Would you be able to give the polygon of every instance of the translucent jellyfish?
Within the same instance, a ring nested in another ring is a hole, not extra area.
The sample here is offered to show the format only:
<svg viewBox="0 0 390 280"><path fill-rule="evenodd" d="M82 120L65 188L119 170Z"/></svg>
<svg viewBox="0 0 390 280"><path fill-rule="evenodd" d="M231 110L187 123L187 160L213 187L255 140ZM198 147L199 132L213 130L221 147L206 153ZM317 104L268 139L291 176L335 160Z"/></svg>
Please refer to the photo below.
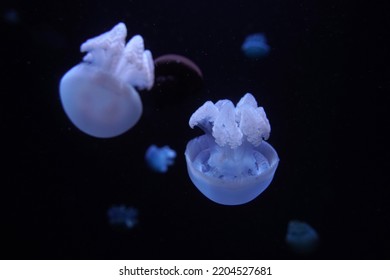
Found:
<svg viewBox="0 0 390 280"><path fill-rule="evenodd" d="M145 159L149 167L153 170L160 173L164 173L167 172L169 165L173 165L175 157L176 157L176 152L173 150L168 146L164 146L160 148L155 145L151 145L147 150L145 155Z"/></svg>
<svg viewBox="0 0 390 280"><path fill-rule="evenodd" d="M314 252L318 246L319 240L318 232L308 224L304 222L296 220L291 220L288 224L286 238L286 242L295 253L302 254L308 254Z"/></svg>
<svg viewBox="0 0 390 280"><path fill-rule="evenodd" d="M256 34L248 35L246 38L243 44L242 45L242 50L247 57L252 58L260 58L268 54L270 50L270 48L267 42L265 35L262 33L254 33Z"/></svg>
<svg viewBox="0 0 390 280"><path fill-rule="evenodd" d="M144 49L143 38L139 35L134 36L125 46L127 32L125 24L119 23L111 30L87 41L81 45L81 52L87 52L82 62L71 69L62 77L60 84L60 96L64 110L74 125L87 134L97 137L106 138L117 136L125 132L137 123L142 113L142 104L138 93L134 87L141 89L150 89L154 82L154 66L151 52Z"/></svg>
<svg viewBox="0 0 390 280"><path fill-rule="evenodd" d="M138 210L132 207L127 207L123 205L119 205L121 206L113 206L109 209L107 213L109 221L109 222L112 226L123 227L129 229L133 228L138 222Z"/></svg>
<svg viewBox="0 0 390 280"><path fill-rule="evenodd" d="M252 94L248 93L241 98L236 107L230 100L221 100L214 104L209 100L197 110L191 117L189 121L190 127L198 126L206 133L190 141L187 145L185 154L189 176L194 184L203 194L214 202L226 205L235 205L247 203L255 198L265 190L271 182L278 165L279 158L272 146L263 140L269 137L271 128L263 107L257 107L257 103Z"/></svg>

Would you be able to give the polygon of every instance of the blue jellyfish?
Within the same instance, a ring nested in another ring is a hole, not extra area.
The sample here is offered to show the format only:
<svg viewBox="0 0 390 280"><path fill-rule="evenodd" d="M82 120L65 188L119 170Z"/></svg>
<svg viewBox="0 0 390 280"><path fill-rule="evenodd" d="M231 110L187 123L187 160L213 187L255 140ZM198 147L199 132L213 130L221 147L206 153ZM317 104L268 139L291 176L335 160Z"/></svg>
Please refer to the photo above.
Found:
<svg viewBox="0 0 390 280"><path fill-rule="evenodd" d="M107 213L109 221L109 223L113 226L123 227L129 229L133 228L138 222L138 210L135 208L131 207L127 207L123 205L119 205L121 206L113 206L109 209Z"/></svg>
<svg viewBox="0 0 390 280"><path fill-rule="evenodd" d="M286 242L295 253L300 254L308 254L314 252L317 247L319 242L319 238L318 234L315 229L308 224L304 222L296 220L291 220L288 224L286 238Z"/></svg>
<svg viewBox="0 0 390 280"><path fill-rule="evenodd" d="M74 125L87 134L97 137L104 138L114 137L125 132L137 123L142 113L142 104L138 93L134 87L141 89L150 89L154 82L154 64L150 50L144 50L143 38L139 35L134 36L125 46L125 40L127 32L125 24L119 23L111 30L87 41L81 45L81 52L87 52L82 62L71 69L62 77L60 84L60 96L64 110Z"/></svg>
<svg viewBox="0 0 390 280"><path fill-rule="evenodd" d="M187 145L185 155L189 176L193 183L203 194L214 202L226 205L237 205L246 203L254 199L266 189L271 182L278 165L279 158L272 146L263 140L269 137L271 128L263 107L257 107L257 103L252 94L248 93L241 98L236 107L230 100L221 100L214 104L210 100L203 104L191 117L189 121L190 127L198 126L206 133L190 141Z"/></svg>
<svg viewBox="0 0 390 280"><path fill-rule="evenodd" d="M167 172L169 165L173 165L175 157L176 157L176 152L173 150L168 146L164 146L160 148L155 145L151 145L147 150L145 155L145 159L149 167L153 170L160 173L164 173Z"/></svg>
<svg viewBox="0 0 390 280"><path fill-rule="evenodd" d="M241 48L245 55L250 58L260 58L265 56L269 53L270 49L270 47L267 43L266 36L262 33L254 33L256 34L248 35L246 38Z"/></svg>

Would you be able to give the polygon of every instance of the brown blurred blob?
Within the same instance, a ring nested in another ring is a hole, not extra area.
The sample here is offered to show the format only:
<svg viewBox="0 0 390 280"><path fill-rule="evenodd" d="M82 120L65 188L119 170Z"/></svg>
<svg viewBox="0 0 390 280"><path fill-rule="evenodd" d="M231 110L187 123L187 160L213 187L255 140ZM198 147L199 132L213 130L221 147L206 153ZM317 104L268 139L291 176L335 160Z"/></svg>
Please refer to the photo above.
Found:
<svg viewBox="0 0 390 280"><path fill-rule="evenodd" d="M181 99L187 95L193 94L199 92L203 87L203 76L199 67L191 60L183 56L175 54L168 54L159 57L154 60L155 64L155 81L154 86L152 89L152 93L154 97L159 99L162 98L166 101Z"/></svg>

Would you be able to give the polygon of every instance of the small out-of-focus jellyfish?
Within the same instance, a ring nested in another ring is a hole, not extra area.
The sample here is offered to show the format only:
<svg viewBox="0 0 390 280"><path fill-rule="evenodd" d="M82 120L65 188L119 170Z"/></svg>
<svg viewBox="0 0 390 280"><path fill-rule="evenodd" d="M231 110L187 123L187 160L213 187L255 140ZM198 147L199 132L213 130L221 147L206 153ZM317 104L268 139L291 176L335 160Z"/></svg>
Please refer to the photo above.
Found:
<svg viewBox="0 0 390 280"><path fill-rule="evenodd" d="M154 61L155 65L155 83L152 90L154 93L152 98L161 99L156 101L160 104L171 104L174 100L176 104L178 99L184 98L188 95L199 92L203 86L203 75L200 69L193 61L186 57L175 54L167 54L156 58Z"/></svg>
<svg viewBox="0 0 390 280"><path fill-rule="evenodd" d="M291 247L292 251L298 254L308 254L314 252L318 246L319 240L318 232L308 224L304 222L296 220L291 220L288 224L286 238L285 237L286 243Z"/></svg>
<svg viewBox="0 0 390 280"><path fill-rule="evenodd" d="M125 24L119 23L111 30L87 41L81 45L81 52L88 52L83 58L83 62L75 66L64 75L60 83L60 96L65 112L76 127L88 134L96 137L107 138L116 136L125 132L137 123L142 113L142 104L138 93L134 87L141 89L149 89L153 86L154 78L154 66L151 52L144 49L143 38L139 35L134 36L125 46L127 32Z"/></svg>
<svg viewBox="0 0 390 280"><path fill-rule="evenodd" d="M145 155L145 159L149 167L153 170L160 173L164 173L167 172L169 165L173 165L175 157L176 157L176 152L173 150L168 146L164 146L160 148L155 145L151 145L147 150Z"/></svg>
<svg viewBox="0 0 390 280"><path fill-rule="evenodd" d="M245 55L250 58L260 58L265 56L269 53L270 49L270 47L267 43L267 41L266 36L262 33L254 33L256 34L248 35L246 38L241 48Z"/></svg>
<svg viewBox="0 0 390 280"><path fill-rule="evenodd" d="M278 155L271 145L262 140L269 137L271 128L263 107L257 107L257 103L252 94L248 93L241 98L236 107L230 100L221 100L214 104L210 100L203 104L191 117L189 121L190 127L199 126L206 134L189 141L187 145L185 154L189 176L197 188L207 197L215 202L226 205L237 205L246 203L254 199L266 189L271 182L279 162Z"/></svg>
<svg viewBox="0 0 390 280"><path fill-rule="evenodd" d="M127 207L123 205L119 205L121 206L112 206L112 207L108 209L107 215L109 220L110 225L129 229L133 228L138 222L138 210L135 208L131 207Z"/></svg>

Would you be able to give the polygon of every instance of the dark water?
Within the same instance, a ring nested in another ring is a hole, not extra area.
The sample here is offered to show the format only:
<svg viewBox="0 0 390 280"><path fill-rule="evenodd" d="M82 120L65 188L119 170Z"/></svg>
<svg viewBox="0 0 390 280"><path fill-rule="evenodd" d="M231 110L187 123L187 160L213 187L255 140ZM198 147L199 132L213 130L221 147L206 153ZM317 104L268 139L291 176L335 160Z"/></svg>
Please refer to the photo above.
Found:
<svg viewBox="0 0 390 280"><path fill-rule="evenodd" d="M390 257L387 238L389 217L387 194L388 183L379 145L379 127L375 115L385 112L386 103L375 103L375 110L370 107L377 99L371 94L388 86L385 75L376 75L378 59L385 51L380 47L375 54L365 47L368 42L367 16L359 19L350 8L338 3L305 1L279 1L213 1L119 1L115 2L79 1L8 1L2 5L4 33L3 45L2 134L2 197L5 201L1 228L4 242L11 246L2 249L0 256L5 259L287 259L303 258L324 259L381 259ZM127 133L113 139L98 139L85 135L72 125L64 113L59 99L58 84L62 75L81 60L80 45L85 40L108 30L121 21L127 25L128 36L141 34L154 57L169 53L180 54L193 60L203 72L204 88L199 92L163 99L146 92L141 93L145 112L139 123ZM278 152L280 161L274 180L266 191L250 203L232 207L215 204L202 195L193 185L188 176L184 155L186 142L202 133L188 127L189 116L206 101L227 98L235 103L247 92L251 92L265 109L273 130L269 141ZM284 240L288 222L293 219L307 221L318 233L321 241L317 251L310 255L300 256L290 251ZM178 153L175 165L165 174L152 173L144 163L144 153L150 144L169 145ZM139 209L139 223L134 229L127 231L114 230L107 221L107 208L119 203ZM247 59L241 51L241 45L247 34L264 32L271 47L269 55L259 60ZM18 14L3 16L11 10Z"/></svg>

